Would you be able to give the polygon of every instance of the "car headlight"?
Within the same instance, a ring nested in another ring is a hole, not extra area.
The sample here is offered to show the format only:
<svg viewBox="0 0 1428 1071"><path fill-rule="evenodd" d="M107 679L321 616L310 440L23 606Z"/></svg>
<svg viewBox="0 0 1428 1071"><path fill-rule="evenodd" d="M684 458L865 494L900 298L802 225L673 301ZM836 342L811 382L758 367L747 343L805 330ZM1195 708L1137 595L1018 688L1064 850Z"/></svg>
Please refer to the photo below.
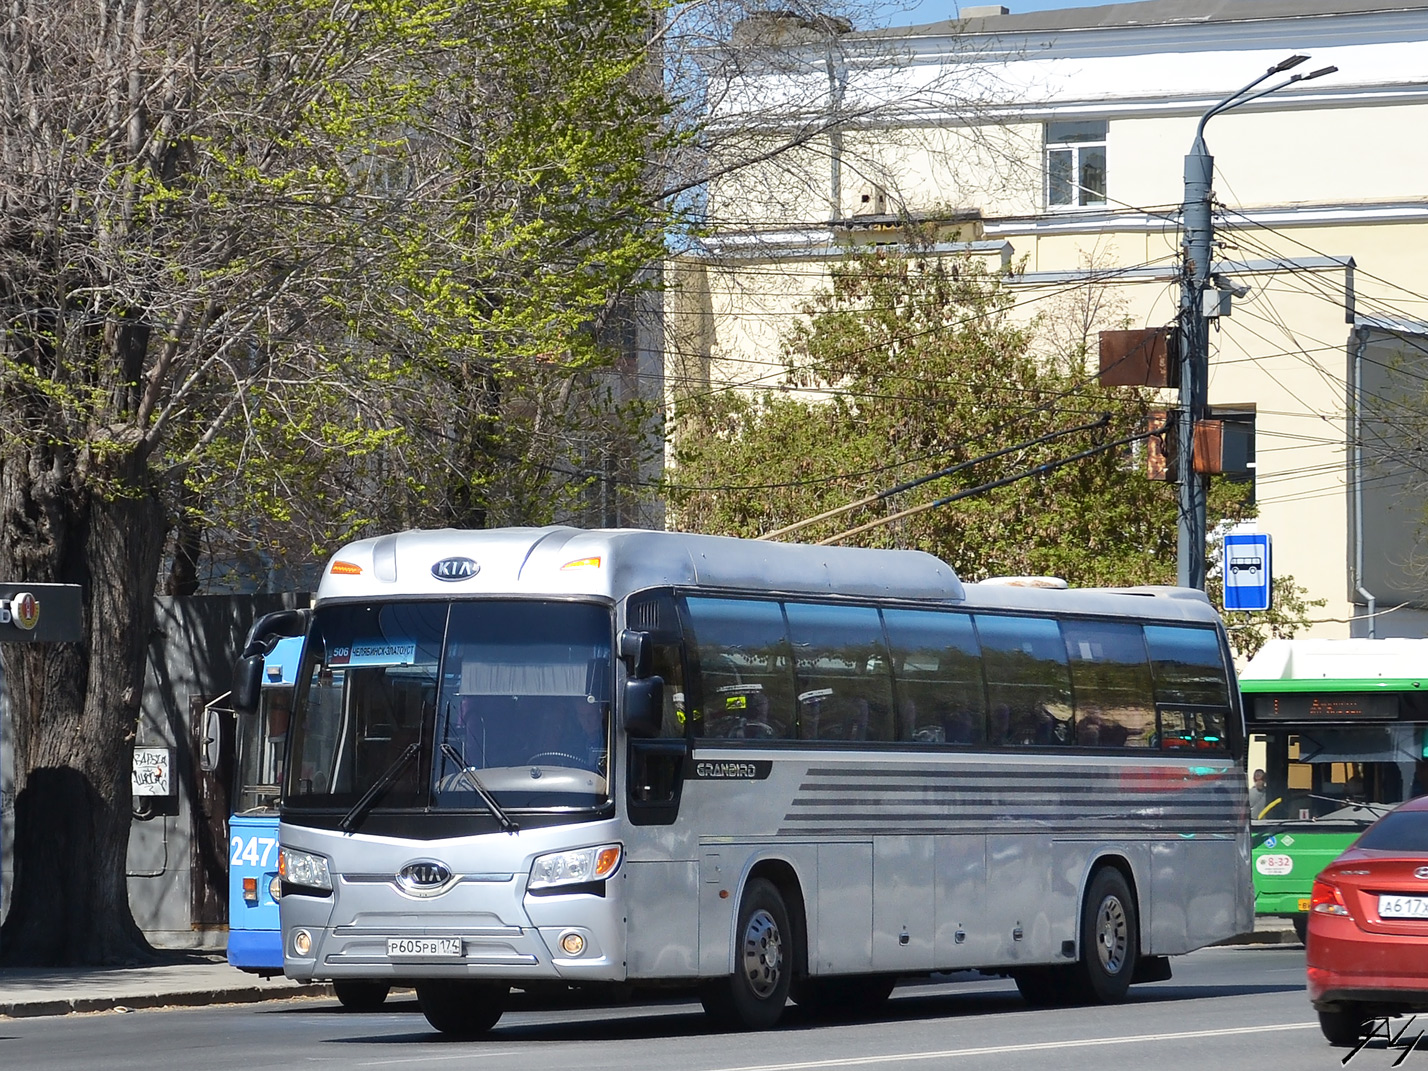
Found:
<svg viewBox="0 0 1428 1071"><path fill-rule="evenodd" d="M531 890L547 889L559 886L588 883L608 879L617 871L622 859L622 845L615 843L570 851L546 854L538 857L533 861L528 886Z"/></svg>
<svg viewBox="0 0 1428 1071"><path fill-rule="evenodd" d="M333 888L327 860L323 857L315 854L283 847L279 852L278 871L281 881L287 885L329 891Z"/></svg>

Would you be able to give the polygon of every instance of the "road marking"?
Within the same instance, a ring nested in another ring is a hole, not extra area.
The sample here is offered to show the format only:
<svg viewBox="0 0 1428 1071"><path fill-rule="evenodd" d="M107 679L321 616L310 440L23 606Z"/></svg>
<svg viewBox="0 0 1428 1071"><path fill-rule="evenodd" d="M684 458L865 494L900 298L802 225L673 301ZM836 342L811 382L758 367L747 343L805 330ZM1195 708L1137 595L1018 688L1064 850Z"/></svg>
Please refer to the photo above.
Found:
<svg viewBox="0 0 1428 1071"><path fill-rule="evenodd" d="M1096 1038L923 1052L915 1052L863 1057L762 1065L740 1065L715 1069L711 1071L803 1071L807 1069L848 1067L1000 1054L1009 1054L1063 1049L1222 1037L1304 1029L1318 1028L1318 1022L1298 1023L1105 1038Z"/></svg>
<svg viewBox="0 0 1428 1071"><path fill-rule="evenodd" d="M444 1055L432 1054L406 1058L385 1058L380 1060L360 1062L359 1066L382 1066L392 1064L417 1063L428 1063L443 1060L471 1060L478 1056L482 1059L498 1056L513 1055L524 1052L529 1053L528 1049L495 1050L464 1048L460 1051Z"/></svg>

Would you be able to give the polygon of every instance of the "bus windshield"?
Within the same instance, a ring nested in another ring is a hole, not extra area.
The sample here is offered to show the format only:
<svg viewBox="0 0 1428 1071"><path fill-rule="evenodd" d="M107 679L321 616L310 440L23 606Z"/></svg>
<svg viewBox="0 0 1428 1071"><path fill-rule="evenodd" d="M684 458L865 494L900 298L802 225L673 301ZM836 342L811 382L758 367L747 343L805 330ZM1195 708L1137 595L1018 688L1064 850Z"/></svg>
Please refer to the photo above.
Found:
<svg viewBox="0 0 1428 1071"><path fill-rule="evenodd" d="M611 612L606 606L575 602L492 600L465 602L418 601L335 605L316 612L294 712L293 740L284 801L287 808L351 808L375 783L383 783L381 798L370 802L373 809L486 810L482 789L506 809L595 808L608 801L607 766L611 713ZM419 761L407 760L413 745Z"/></svg>
<svg viewBox="0 0 1428 1071"><path fill-rule="evenodd" d="M1424 725L1397 724L1347 726L1303 724L1281 728L1255 727L1264 743L1264 767L1266 774L1266 798L1264 807L1250 817L1269 822L1330 819L1367 824L1394 806L1425 791L1423 755L1428 732Z"/></svg>
<svg viewBox="0 0 1428 1071"><path fill-rule="evenodd" d="M303 645L302 637L289 637L279 641L265 659L260 701L256 712L238 718L236 729L236 765L233 785L234 813L246 815L276 815L293 689Z"/></svg>

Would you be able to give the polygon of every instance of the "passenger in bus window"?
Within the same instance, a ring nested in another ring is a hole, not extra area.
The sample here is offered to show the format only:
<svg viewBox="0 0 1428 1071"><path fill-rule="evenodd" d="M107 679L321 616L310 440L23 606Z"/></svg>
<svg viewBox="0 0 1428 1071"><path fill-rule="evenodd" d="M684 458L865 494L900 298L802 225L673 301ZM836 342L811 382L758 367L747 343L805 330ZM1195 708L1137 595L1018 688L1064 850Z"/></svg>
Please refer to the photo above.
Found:
<svg viewBox="0 0 1428 1071"><path fill-rule="evenodd" d="M994 746L1005 746L1013 743L1011 725L1012 714L1010 706L1006 704L999 704L992 709L990 724L990 730L988 743Z"/></svg>
<svg viewBox="0 0 1428 1071"><path fill-rule="evenodd" d="M1410 788L1410 796L1415 797L1428 794L1428 758L1421 758L1415 761L1415 773Z"/></svg>
<svg viewBox="0 0 1428 1071"><path fill-rule="evenodd" d="M1265 771L1261 769L1256 769L1253 774L1253 782L1249 790L1249 811L1251 818L1258 818L1261 812L1269 802L1268 788Z"/></svg>
<svg viewBox="0 0 1428 1071"><path fill-rule="evenodd" d="M965 710L951 713L944 721L945 727L945 738L947 742L957 744L968 744L976 742L977 734L977 728L973 715Z"/></svg>

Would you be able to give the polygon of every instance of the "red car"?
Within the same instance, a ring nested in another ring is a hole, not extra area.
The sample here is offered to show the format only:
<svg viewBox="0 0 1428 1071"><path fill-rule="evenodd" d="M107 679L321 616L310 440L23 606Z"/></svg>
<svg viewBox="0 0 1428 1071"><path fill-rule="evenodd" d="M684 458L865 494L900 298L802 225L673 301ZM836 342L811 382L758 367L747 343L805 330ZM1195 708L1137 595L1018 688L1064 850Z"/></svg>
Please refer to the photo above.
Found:
<svg viewBox="0 0 1428 1071"><path fill-rule="evenodd" d="M1428 795L1409 800L1378 820L1316 878L1312 888L1306 940L1307 988L1325 1037L1333 1045L1354 1046L1382 1017L1428 1011Z"/></svg>

